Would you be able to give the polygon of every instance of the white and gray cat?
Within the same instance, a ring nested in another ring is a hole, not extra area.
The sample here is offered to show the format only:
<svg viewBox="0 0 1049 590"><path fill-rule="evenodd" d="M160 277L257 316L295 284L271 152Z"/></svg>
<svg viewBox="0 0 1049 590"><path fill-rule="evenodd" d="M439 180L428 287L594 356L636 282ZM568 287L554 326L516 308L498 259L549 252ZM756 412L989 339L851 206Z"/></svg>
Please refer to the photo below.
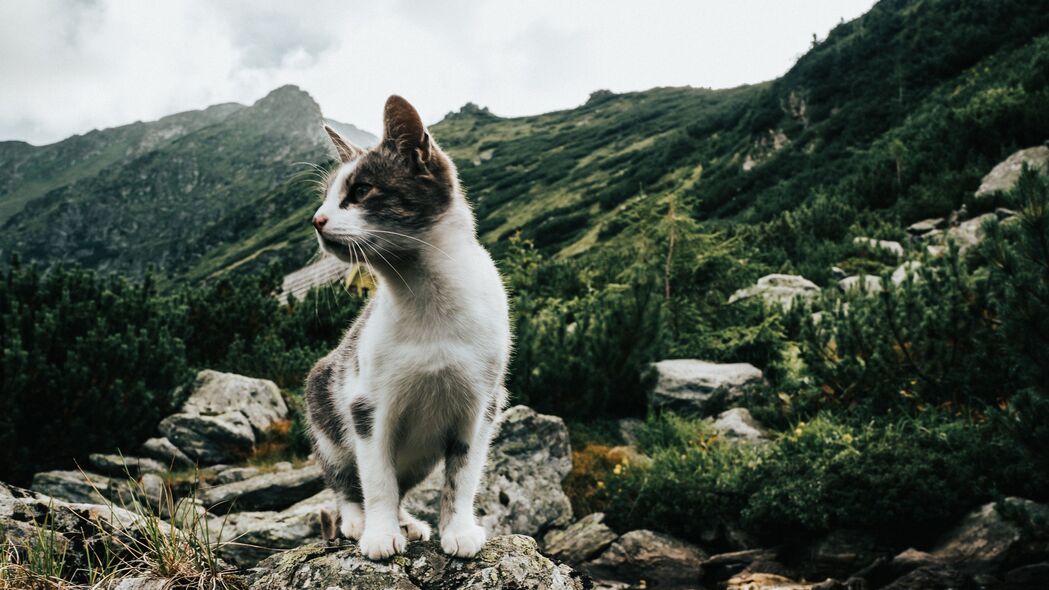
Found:
<svg viewBox="0 0 1049 590"><path fill-rule="evenodd" d="M483 472L495 420L507 400L503 382L511 346L507 299L502 280L488 252L478 243L472 211L462 193L453 161L434 142L414 108L400 96L390 96L384 110L384 139L367 152L353 145L331 128L326 129L342 162L327 179L324 201L312 219L323 250L346 261L367 262L379 286L338 347L312 368L306 386L311 437L327 483L338 495L337 516L322 517L328 537L336 533L359 541L360 551L370 559L381 559L404 551L408 540L428 540L431 528L401 507L402 498L444 459L445 477L440 507L439 530L443 551L464 558L477 554L487 537L484 529L476 523L474 499Z"/></svg>

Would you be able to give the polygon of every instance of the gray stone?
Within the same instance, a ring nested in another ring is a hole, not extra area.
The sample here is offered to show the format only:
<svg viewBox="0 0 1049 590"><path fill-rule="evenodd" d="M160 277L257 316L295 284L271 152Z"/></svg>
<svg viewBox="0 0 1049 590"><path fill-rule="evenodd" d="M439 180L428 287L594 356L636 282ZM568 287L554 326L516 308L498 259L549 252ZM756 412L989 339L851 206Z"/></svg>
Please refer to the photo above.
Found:
<svg viewBox="0 0 1049 590"><path fill-rule="evenodd" d="M186 455L165 437L149 438L141 447L140 452L145 456L157 460L171 470L186 469L190 469L195 466L195 462Z"/></svg>
<svg viewBox="0 0 1049 590"><path fill-rule="evenodd" d="M169 416L162 420L158 428L169 440L188 456L204 464L212 464L239 460L247 456L254 449L255 436L251 425L242 413L233 411L216 416L209 416L186 413L180 413Z"/></svg>
<svg viewBox="0 0 1049 590"><path fill-rule="evenodd" d="M320 466L313 464L288 471L261 474L241 481L211 487L200 492L199 497L209 511L222 514L232 511L253 511L282 509L320 492L324 486Z"/></svg>
<svg viewBox="0 0 1049 590"><path fill-rule="evenodd" d="M120 578L113 587L112 585L112 590L169 590L172 586L172 580L145 576L137 576L133 577Z"/></svg>
<svg viewBox="0 0 1049 590"><path fill-rule="evenodd" d="M811 281L798 275L772 274L760 278L754 286L738 290L731 295L728 304L756 297L762 300L766 305L782 307L789 310L796 302L808 303L820 293L819 287Z"/></svg>
<svg viewBox="0 0 1049 590"><path fill-rule="evenodd" d="M626 533L613 543L597 558L579 567L598 581L634 585L650 581L658 581L658 588L675 589L698 588L703 574L701 564L708 557L700 548L666 535L647 530L639 530Z"/></svg>
<svg viewBox="0 0 1049 590"><path fill-rule="evenodd" d="M848 276L847 272L843 269L837 266L831 266L831 275L835 280L839 280L844 278Z"/></svg>
<svg viewBox="0 0 1049 590"><path fill-rule="evenodd" d="M869 250L878 250L890 253L898 258L904 256L904 248L899 242L886 240L881 240L865 237L857 237L853 239L853 244L862 248Z"/></svg>
<svg viewBox="0 0 1049 590"><path fill-rule="evenodd" d="M1020 177L1024 164L1044 174L1049 173L1049 147L1043 145L1019 150L995 166L982 180L974 195L979 200L1001 192L1007 192L1013 189Z"/></svg>
<svg viewBox="0 0 1049 590"><path fill-rule="evenodd" d="M692 359L676 359L657 362L652 365L657 377L655 386L650 395L651 404L658 410L670 410L685 414L704 414L706 405L715 395L724 396L727 401L739 400L748 389L759 387L765 383L761 371L752 365L745 363L722 364Z"/></svg>
<svg viewBox="0 0 1049 590"><path fill-rule="evenodd" d="M277 422L288 419L288 410L278 387L272 381L247 377L236 374L205 370L198 373L193 391L182 407L181 412L206 416L216 416L234 412L242 413L257 435L262 434Z"/></svg>
<svg viewBox="0 0 1049 590"><path fill-rule="evenodd" d="M636 418L625 418L618 421L618 430L621 437L627 446L635 446L639 445L638 434L642 429L645 423L641 420Z"/></svg>
<svg viewBox="0 0 1049 590"><path fill-rule="evenodd" d="M108 477L102 475L74 470L56 470L37 473L33 476L31 487L33 491L70 503L103 504L128 498L128 493L129 488L126 481Z"/></svg>
<svg viewBox="0 0 1049 590"><path fill-rule="evenodd" d="M925 235L935 230L941 230L945 228L947 224L947 220L944 218L931 218L916 222L907 227L906 230L910 235L917 237Z"/></svg>
<svg viewBox="0 0 1049 590"><path fill-rule="evenodd" d="M990 572L1035 558L1044 556L1049 549L1045 540L1036 538L1031 532L1032 527L1026 527L1014 521L1020 519L1043 521L1049 518L1049 507L1022 498L1006 498L1001 506L995 502L987 504L969 514L957 525L941 537L930 552L936 558L967 572ZM1010 517L1002 516L1005 511Z"/></svg>
<svg viewBox="0 0 1049 590"><path fill-rule="evenodd" d="M958 247L961 254L964 254L984 240L986 236L984 225L989 222L999 219L994 213L987 213L960 223L956 226L949 228L945 235L947 240L953 241Z"/></svg>
<svg viewBox="0 0 1049 590"><path fill-rule="evenodd" d="M994 211L996 217L1000 220L1004 220L1016 217L1019 214L1015 211L1004 207L997 207Z"/></svg>
<svg viewBox="0 0 1049 590"><path fill-rule="evenodd" d="M252 567L260 561L279 551L296 548L320 538L320 528L318 511L289 509L281 512L270 511L230 513L221 518L213 518L209 529L216 531L215 538L219 540L219 555L243 568Z"/></svg>
<svg viewBox="0 0 1049 590"><path fill-rule="evenodd" d="M154 459L142 457L129 457L116 454L104 454L96 453L89 455L88 460L92 467L100 474L116 477L136 477L145 473L162 473L168 470L165 465Z"/></svg>
<svg viewBox="0 0 1049 590"><path fill-rule="evenodd" d="M492 536L514 533L536 536L551 528L568 526L572 519L571 503L561 488L561 482L572 468L567 428L560 417L540 414L525 406L516 406L504 412L490 450L487 468L479 489L475 505L479 522ZM443 482L443 468L439 466L431 475L405 497L405 506L410 512L432 524L437 522L440 492Z"/></svg>
<svg viewBox="0 0 1049 590"><path fill-rule="evenodd" d="M246 466L244 467L229 467L218 472L212 482L219 485L242 481L259 475L260 471L257 467Z"/></svg>
<svg viewBox="0 0 1049 590"><path fill-rule="evenodd" d="M578 564L596 555L617 539L618 535L603 523L604 513L597 512L586 516L563 530L554 530L545 535L543 548L545 553L561 561L574 565Z"/></svg>
<svg viewBox="0 0 1049 590"><path fill-rule="evenodd" d="M713 423L712 427L721 437L752 443L764 442L770 439L770 435L763 425L754 418L746 408L732 408L721 413Z"/></svg>
<svg viewBox="0 0 1049 590"><path fill-rule="evenodd" d="M873 294L880 293L883 289L882 281L880 277L869 275L862 275L860 276L850 276L838 282L838 286L841 291L845 293L852 293Z"/></svg>
<svg viewBox="0 0 1049 590"><path fill-rule="evenodd" d="M939 565L930 565L921 567L899 578L883 588L883 590L976 590L977 586L969 576L949 566Z"/></svg>
<svg viewBox="0 0 1049 590"><path fill-rule="evenodd" d="M909 261L902 264L894 270L891 276L892 283L896 286L901 286L910 276L916 283L919 279L918 271L923 267L922 263L918 261Z"/></svg>
<svg viewBox="0 0 1049 590"><path fill-rule="evenodd" d="M166 507L165 506L173 496L168 492L164 479L159 475L155 473L146 473L140 478L136 495L139 501L147 503L154 513L160 514Z"/></svg>
<svg viewBox="0 0 1049 590"><path fill-rule="evenodd" d="M369 590L442 590L459 589L482 590L582 590L585 586L582 577L566 565L557 565L539 553L534 539L522 535L499 536L488 541L476 557L468 560L448 558L441 550L438 541L410 543L406 554L381 562L373 562L361 556L355 542L333 547L316 544L303 547L270 557L259 564L248 579L250 587L271 590L299 590L303 588L329 589L334 588Z"/></svg>

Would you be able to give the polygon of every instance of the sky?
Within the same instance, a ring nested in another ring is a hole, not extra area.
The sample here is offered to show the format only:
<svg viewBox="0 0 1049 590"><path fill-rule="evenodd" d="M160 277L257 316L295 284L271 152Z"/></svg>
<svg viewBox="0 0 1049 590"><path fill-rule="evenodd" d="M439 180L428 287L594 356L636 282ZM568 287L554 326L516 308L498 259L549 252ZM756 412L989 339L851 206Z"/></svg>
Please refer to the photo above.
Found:
<svg viewBox="0 0 1049 590"><path fill-rule="evenodd" d="M225 102L251 103L283 84L296 84L314 96L326 116L377 132L385 99L393 92L407 97L430 124L471 101L501 116L527 115L579 106L597 88L621 92L663 86L730 87L772 79L784 73L818 36L821 40L839 21L855 18L868 10L874 0L536 0L512 2L501 0L421 0L280 2L264 0L171 0L160 2L129 0L2 0L0 14L0 140L16 139L44 145L75 134Z"/></svg>

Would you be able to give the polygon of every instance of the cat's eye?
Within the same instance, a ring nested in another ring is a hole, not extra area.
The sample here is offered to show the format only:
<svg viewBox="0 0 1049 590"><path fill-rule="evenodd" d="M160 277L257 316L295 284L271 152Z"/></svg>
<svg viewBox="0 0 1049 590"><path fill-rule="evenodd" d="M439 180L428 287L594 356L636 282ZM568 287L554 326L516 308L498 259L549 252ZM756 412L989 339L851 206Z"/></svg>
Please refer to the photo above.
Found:
<svg viewBox="0 0 1049 590"><path fill-rule="evenodd" d="M355 183L350 190L350 194L354 202L360 202L364 200L366 196L370 193L373 187L372 185L365 183Z"/></svg>

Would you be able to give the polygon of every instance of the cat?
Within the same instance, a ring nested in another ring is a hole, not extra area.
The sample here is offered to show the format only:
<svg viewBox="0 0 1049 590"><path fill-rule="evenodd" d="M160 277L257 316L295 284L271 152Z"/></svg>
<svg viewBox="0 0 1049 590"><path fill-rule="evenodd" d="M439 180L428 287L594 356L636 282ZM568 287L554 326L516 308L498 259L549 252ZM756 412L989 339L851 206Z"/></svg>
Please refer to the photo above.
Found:
<svg viewBox="0 0 1049 590"><path fill-rule="evenodd" d="M322 250L345 261L366 263L376 279L377 289L336 348L312 367L306 385L310 436L327 485L337 493L337 514L321 518L325 534L357 539L361 553L371 559L383 559L405 551L408 540L429 540L430 526L401 507L402 498L443 460L445 469L438 528L443 552L458 557L474 557L486 540L486 531L475 520L474 499L486 462L490 438L507 396L503 383L512 343L507 298L501 277L487 250L477 241L474 216L460 186L455 165L432 138L414 107L400 96L391 96L385 104L383 140L368 151L353 145L332 128L325 126L340 161L325 183L324 200L312 219Z"/></svg>

